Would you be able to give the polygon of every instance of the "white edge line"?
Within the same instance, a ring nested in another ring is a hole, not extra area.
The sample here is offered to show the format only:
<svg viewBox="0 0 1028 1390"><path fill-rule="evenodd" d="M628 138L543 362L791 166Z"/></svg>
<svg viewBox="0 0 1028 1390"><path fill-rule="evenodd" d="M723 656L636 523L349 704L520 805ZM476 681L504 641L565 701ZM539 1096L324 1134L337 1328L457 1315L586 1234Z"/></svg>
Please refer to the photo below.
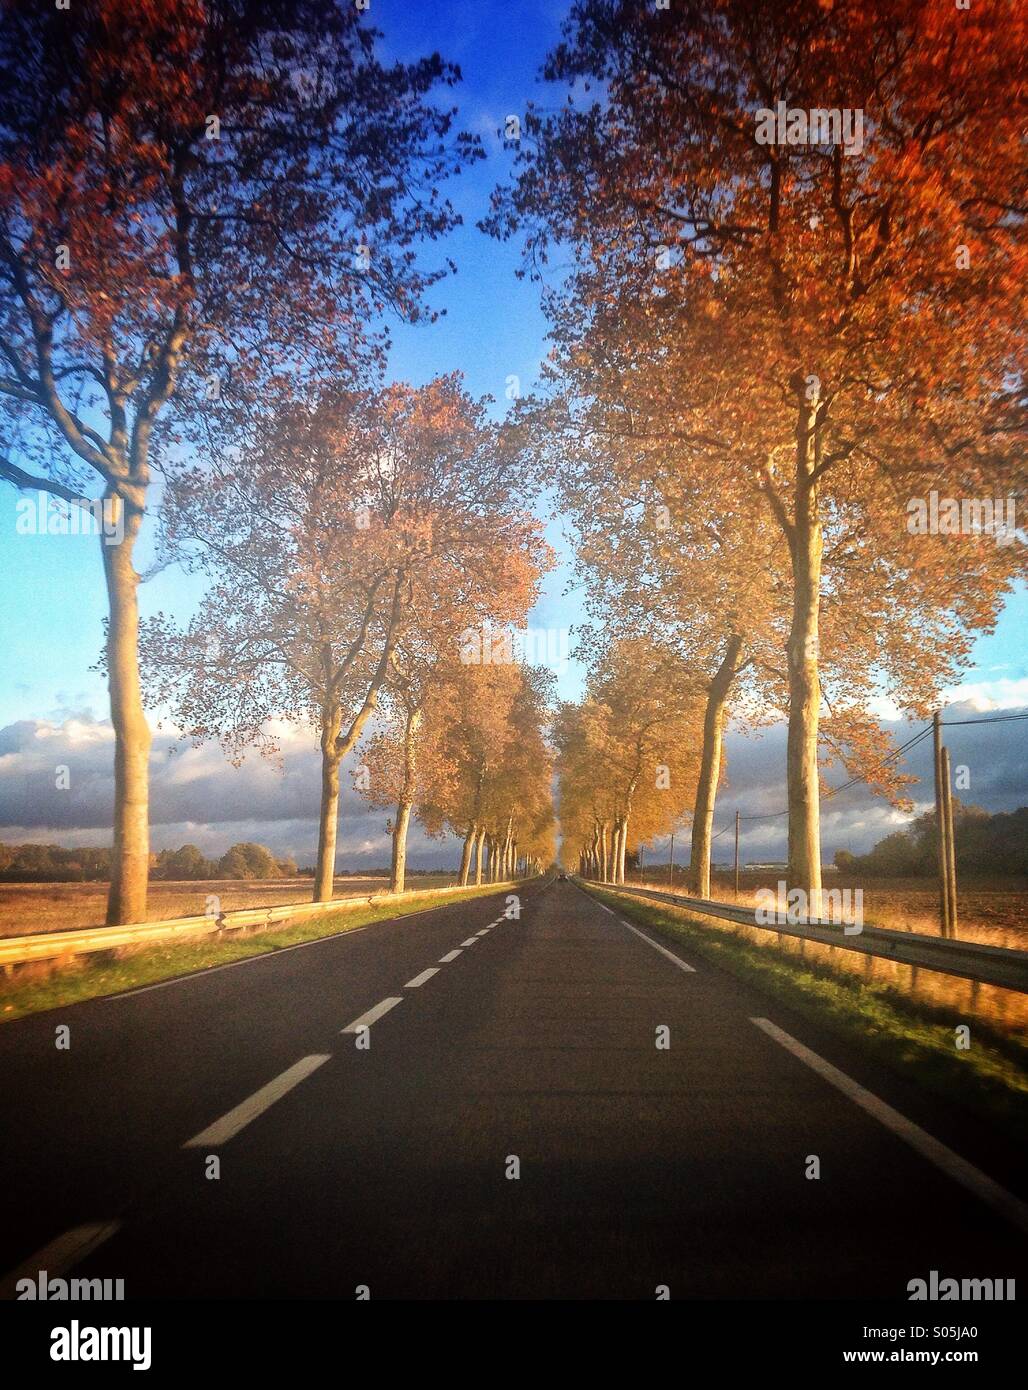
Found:
<svg viewBox="0 0 1028 1390"><path fill-rule="evenodd" d="M409 913L399 914L395 917L383 919L287 946L276 948L234 961L193 971L186 974L129 990L97 997L97 999L83 1002L110 1002L128 998L155 990L188 983L204 978L224 970L269 960L298 949L319 945L344 937L354 936L373 927L411 919L455 905L453 900Z"/></svg>
<svg viewBox="0 0 1028 1390"><path fill-rule="evenodd" d="M438 967L434 966L424 970L405 985L404 988L410 989L419 987L438 972Z"/></svg>
<svg viewBox="0 0 1028 1390"><path fill-rule="evenodd" d="M620 922L638 937L664 956L684 972L691 973L696 973L694 967L684 961L673 952L658 943L630 923L618 918Z"/></svg>
<svg viewBox="0 0 1028 1390"><path fill-rule="evenodd" d="M115 1234L121 1227L119 1220L84 1224L69 1230L49 1243L0 1280L0 1300L14 1300L18 1282L26 1277L36 1280L41 1270L58 1278L79 1263L96 1248Z"/></svg>
<svg viewBox="0 0 1028 1390"><path fill-rule="evenodd" d="M766 1018L752 1018L751 1022L920 1154L946 1175L997 1211L1020 1230L1028 1234L1028 1205L1009 1192L980 1170L786 1032Z"/></svg>
<svg viewBox="0 0 1028 1390"><path fill-rule="evenodd" d="M213 1147L224 1144L330 1058L330 1054L313 1054L301 1059L238 1105L182 1145L183 1149L207 1146Z"/></svg>
<svg viewBox="0 0 1028 1390"><path fill-rule="evenodd" d="M402 996L387 997L340 1031L344 1034L355 1033L360 1029L371 1025L402 1001Z"/></svg>

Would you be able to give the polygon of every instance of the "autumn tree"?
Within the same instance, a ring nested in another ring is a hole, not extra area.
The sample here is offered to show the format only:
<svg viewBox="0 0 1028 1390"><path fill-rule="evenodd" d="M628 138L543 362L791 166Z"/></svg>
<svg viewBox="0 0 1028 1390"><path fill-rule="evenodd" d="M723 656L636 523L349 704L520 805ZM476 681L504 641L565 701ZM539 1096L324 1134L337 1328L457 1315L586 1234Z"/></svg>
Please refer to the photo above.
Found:
<svg viewBox="0 0 1028 1390"><path fill-rule="evenodd" d="M628 850L672 829L693 802L697 778L699 727L703 706L703 686L675 654L642 637L621 637L595 655L583 705L563 709L555 725L560 783L561 821L578 825L579 847L584 848L582 831L585 817L591 812L596 833L588 851L599 856L602 878L615 883L623 882Z"/></svg>
<svg viewBox="0 0 1028 1390"><path fill-rule="evenodd" d="M144 650L152 703L170 702L177 725L196 741L216 736L235 760L250 746L275 756L274 719L308 724L317 731L323 764L314 901L332 898L341 769L392 682L414 698L419 672L418 643L457 648L459 626L473 614L525 610L544 554L535 520L509 504L524 485L517 458L498 446L496 430L486 423L484 403L471 400L455 375L418 388L395 383L374 394L335 389L312 406L297 402L286 413L257 417L243 454L202 469L184 468L173 475L168 498L168 540L177 555L208 573L212 586L186 631L160 617L144 628Z"/></svg>
<svg viewBox="0 0 1028 1390"><path fill-rule="evenodd" d="M766 4L744 0L646 10L624 0L582 0L574 8L545 76L573 86L567 104L529 113L516 185L497 194L490 229L502 236L527 227L529 266L544 276L551 246L572 249L573 269L546 293L556 338L552 370L577 402L612 407L618 433L677 443L680 467L714 478L725 498L757 499L778 529L790 567L790 621L785 653L788 705L789 878L817 893L820 888L818 740L822 727L825 560L831 550L840 562L832 580L842 629L863 633L850 661L905 643L891 598L912 585L952 661L967 653L967 629L989 627L1021 558L1010 534L917 535L908 504L940 496L1012 499L1018 494L1025 267L1024 141L1017 94L1028 16L1013 2L958 10L946 0ZM916 665L908 703L922 699L937 680L941 662ZM876 624L865 622L862 576L873 575ZM847 705L836 716L843 722L860 711Z"/></svg>
<svg viewBox="0 0 1028 1390"><path fill-rule="evenodd" d="M457 774L448 745L447 721L454 716L454 699L464 671L461 658L465 636L476 628L499 628L522 625L537 594L541 572L551 564L549 551L534 527L519 513L516 517L476 515L477 549L454 551L448 572L440 555L422 574L404 621L404 630L394 648L382 709L384 721L362 754L360 774L354 783L372 806L396 806L391 828L392 846L391 892L404 891L407 836L412 812L421 800L436 799L421 818L438 833L441 828L435 806L455 790Z"/></svg>
<svg viewBox="0 0 1028 1390"><path fill-rule="evenodd" d="M108 909L111 924L145 917L148 856L148 759L150 743L137 663L138 583L135 555L155 465L156 434L172 401L184 438L204 436L212 413L228 417L246 401L267 400L303 375L336 373L382 354L367 325L385 308L416 319L435 274L418 266L415 243L442 234L458 219L436 190L440 179L478 151L468 138L449 139L453 113L432 100L433 89L452 85L460 74L436 55L410 64L385 64L376 56L376 37L353 5L315 0L79 0L67 7L8 0L0 23L0 401L6 437L0 449L0 479L81 505L99 492L110 539L100 545L110 608L106 654L115 742L114 863Z"/></svg>
<svg viewBox="0 0 1028 1390"><path fill-rule="evenodd" d="M459 882L466 886L474 869L474 882L483 882L487 845L494 847L493 876L512 870L518 847L529 845L537 857L552 840L553 817L550 784L552 760L545 737L552 691L551 673L518 662L513 645L490 631L485 642L469 640L476 634L466 633L460 666L443 691L432 720L437 750L434 764L444 773L427 784L419 815L431 832L445 825L464 839Z"/></svg>

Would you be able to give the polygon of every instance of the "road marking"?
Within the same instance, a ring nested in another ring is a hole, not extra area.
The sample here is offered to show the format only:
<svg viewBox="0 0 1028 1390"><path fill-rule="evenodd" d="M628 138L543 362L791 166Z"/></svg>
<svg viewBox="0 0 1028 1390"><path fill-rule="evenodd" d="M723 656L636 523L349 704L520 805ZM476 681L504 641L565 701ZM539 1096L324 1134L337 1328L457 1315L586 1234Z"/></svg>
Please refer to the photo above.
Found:
<svg viewBox="0 0 1028 1390"><path fill-rule="evenodd" d="M371 1025L402 1001L402 997L388 997L340 1031L345 1034L354 1033L363 1028Z"/></svg>
<svg viewBox="0 0 1028 1390"><path fill-rule="evenodd" d="M404 987L409 989L419 987L438 972L438 967L430 967L425 970L408 982Z"/></svg>
<svg viewBox="0 0 1028 1390"><path fill-rule="evenodd" d="M461 947L464 948L468 947L473 944L476 944L477 937L473 936L460 943Z"/></svg>
<svg viewBox="0 0 1028 1390"><path fill-rule="evenodd" d="M289 946L270 949L257 955L194 971L187 974L104 997L106 1001L116 1001L149 992L202 979L224 970L271 960L292 951L333 941L345 936L355 935L378 923L370 923L365 926L352 928L331 935L293 944ZM407 915L412 917L422 915L421 911ZM425 911L438 910L434 908Z"/></svg>
<svg viewBox="0 0 1028 1390"><path fill-rule="evenodd" d="M456 959L462 952L460 949L455 949L440 958L440 963L448 963Z"/></svg>
<svg viewBox="0 0 1028 1390"><path fill-rule="evenodd" d="M330 1058L330 1054L314 1054L303 1058L198 1134L183 1144L183 1148L217 1146L228 1141Z"/></svg>
<svg viewBox="0 0 1028 1390"><path fill-rule="evenodd" d="M486 935L492 928L492 926L487 926L487 927L476 933L476 937L480 938Z"/></svg>
<svg viewBox="0 0 1028 1390"><path fill-rule="evenodd" d="M691 973L696 973L693 967L685 962L674 953L655 941L631 924L619 918L620 922L638 937L664 956L684 972Z"/></svg>
<svg viewBox="0 0 1028 1390"><path fill-rule="evenodd" d="M31 1256L18 1267L0 1280L0 1300L14 1300L19 1281L29 1277L35 1285L40 1271L46 1271L49 1276L60 1278L119 1230L122 1223L118 1221L85 1224L72 1229L55 1239Z"/></svg>
<svg viewBox="0 0 1028 1390"><path fill-rule="evenodd" d="M751 1022L920 1154L942 1172L996 1210L1020 1230L1028 1233L1028 1205L1010 1193L980 1170L766 1018L752 1018Z"/></svg>
<svg viewBox="0 0 1028 1390"><path fill-rule="evenodd" d="M353 936L375 926L389 925L454 906L460 900L450 900L415 912L399 914L395 917L382 919L359 927L346 928L341 931L282 947L270 949L257 955L202 969L144 986L101 997L96 1002L109 1002L128 998L144 993L206 978L220 971L271 960L291 951L324 944L345 937Z"/></svg>

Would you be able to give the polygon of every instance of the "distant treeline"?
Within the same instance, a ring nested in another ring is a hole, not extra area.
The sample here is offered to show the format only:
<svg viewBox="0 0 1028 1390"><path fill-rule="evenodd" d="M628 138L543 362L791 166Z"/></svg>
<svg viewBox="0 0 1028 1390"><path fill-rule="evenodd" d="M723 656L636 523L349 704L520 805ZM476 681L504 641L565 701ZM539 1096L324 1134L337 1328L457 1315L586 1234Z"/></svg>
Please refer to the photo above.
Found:
<svg viewBox="0 0 1028 1390"><path fill-rule="evenodd" d="M268 879L297 876L296 862L289 858L277 859L267 847L251 842L234 844L220 859L208 859L196 845L186 844L175 850L165 850L151 856L151 878L159 880ZM0 843L0 882L64 882L109 881L113 851L107 847L67 849L51 844L33 844L9 845Z"/></svg>
<svg viewBox="0 0 1028 1390"><path fill-rule="evenodd" d="M175 850L163 850L151 856L150 879L157 881L175 881L233 879L254 880L314 876L314 866L299 868L292 858L276 858L267 847L251 842L243 842L234 845L218 859L206 858L197 846L188 843ZM56 845L31 843L15 845L0 843L0 882L108 882L110 877L112 850L108 847L66 849ZM389 865L377 867L336 871L336 877L389 876ZM408 874L438 874L440 869L408 869Z"/></svg>
<svg viewBox="0 0 1028 1390"><path fill-rule="evenodd" d="M1028 875L1028 806L1011 813L990 814L980 807L963 805L954 800L954 836L957 872L971 874ZM857 856L843 849L836 852L834 862L841 871L876 876L923 876L937 874L938 846L936 817L933 810L921 816L906 830L893 833L882 840L867 854Z"/></svg>

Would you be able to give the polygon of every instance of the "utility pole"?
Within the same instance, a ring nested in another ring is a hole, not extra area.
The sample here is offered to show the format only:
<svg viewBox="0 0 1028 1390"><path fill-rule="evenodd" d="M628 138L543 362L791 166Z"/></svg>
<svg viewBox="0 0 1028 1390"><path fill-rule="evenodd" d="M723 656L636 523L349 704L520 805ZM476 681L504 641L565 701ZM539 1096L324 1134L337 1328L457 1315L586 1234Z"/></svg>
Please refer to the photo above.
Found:
<svg viewBox="0 0 1028 1390"><path fill-rule="evenodd" d="M740 821L740 811L737 809L735 819L735 850L734 873L734 885L736 898L738 898L739 892L739 870L740 872L739 857Z"/></svg>
<svg viewBox="0 0 1028 1390"><path fill-rule="evenodd" d="M949 750L944 745L942 752L943 800L945 810L945 830L947 850L947 873L946 888L948 900L949 935L955 938L957 934L957 911L956 888L955 846L952 800L950 757Z"/></svg>
<svg viewBox="0 0 1028 1390"><path fill-rule="evenodd" d="M944 777L940 711L936 710L933 717L933 733L935 797L939 861L941 933L943 937L951 936L949 884L950 880L949 853L945 804L946 798Z"/></svg>

